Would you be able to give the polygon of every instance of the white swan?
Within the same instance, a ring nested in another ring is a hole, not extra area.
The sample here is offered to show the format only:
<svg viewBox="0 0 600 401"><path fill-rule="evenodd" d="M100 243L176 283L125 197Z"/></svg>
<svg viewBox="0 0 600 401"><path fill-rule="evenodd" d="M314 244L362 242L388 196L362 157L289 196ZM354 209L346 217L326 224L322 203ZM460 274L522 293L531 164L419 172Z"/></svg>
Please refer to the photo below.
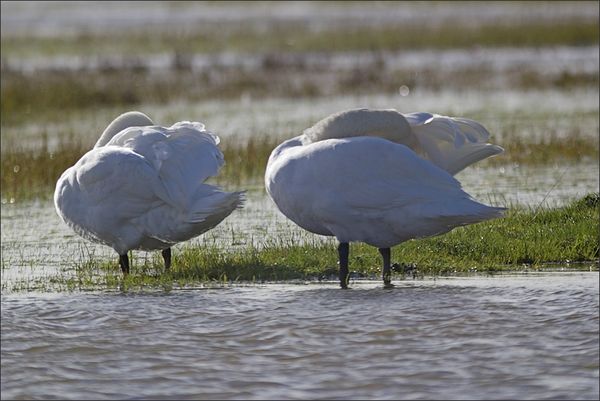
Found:
<svg viewBox="0 0 600 401"><path fill-rule="evenodd" d="M349 242L358 241L378 247L383 259L383 278L385 286L391 286L390 247L410 239L446 233L456 227L502 216L505 209L487 206L477 202L461 189L461 184L451 176L474 162L504 151L501 147L486 143L489 133L483 126L472 120L434 115L427 113L402 114L394 110L357 109L337 113L320 121L301 135L283 142L270 155L265 175L266 190L281 212L302 228L317 234L336 237L339 242L340 286L347 289Z"/></svg>
<svg viewBox="0 0 600 401"><path fill-rule="evenodd" d="M84 238L110 246L120 255L119 264L125 276L129 273L128 251L136 249L149 250L162 250L166 270L171 267L171 246L199 235L214 227L243 203L243 192L224 193L217 187L203 183L208 177L216 175L224 162L223 156L218 147L219 137L205 130L203 124L196 122L179 122L168 128L157 126L145 114L138 112L128 112L115 119L105 130L93 148L74 165L66 170L57 181L54 197L56 211L63 221Z"/></svg>

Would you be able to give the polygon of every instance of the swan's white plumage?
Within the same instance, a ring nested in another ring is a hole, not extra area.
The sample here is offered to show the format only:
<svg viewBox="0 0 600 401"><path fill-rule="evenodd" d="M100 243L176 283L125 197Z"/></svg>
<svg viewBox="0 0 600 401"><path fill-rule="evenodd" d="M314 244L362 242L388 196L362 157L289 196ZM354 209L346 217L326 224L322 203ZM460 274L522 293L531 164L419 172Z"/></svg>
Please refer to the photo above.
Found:
<svg viewBox="0 0 600 401"><path fill-rule="evenodd" d="M374 136L384 138L397 143L401 143L409 146L416 143L407 119L401 114L394 110L382 110L354 109L333 114L323 119L304 131L304 135L312 142L328 139L335 139L359 136Z"/></svg>
<svg viewBox="0 0 600 401"><path fill-rule="evenodd" d="M106 145L114 136L123 130L130 127L141 127L154 125L153 121L143 113L136 111L129 111L131 112L124 113L119 116L108 125L96 143L94 147L95 148Z"/></svg>
<svg viewBox="0 0 600 401"><path fill-rule="evenodd" d="M486 143L489 133L482 125L470 119L442 116L423 112L404 114L392 109L379 110L365 109L354 109L336 113L323 119L304 131L305 139L311 142L335 138L346 138L360 136L373 136L387 139L393 142L405 145L450 173L454 175L471 164L502 152L504 150L499 146Z"/></svg>
<svg viewBox="0 0 600 401"><path fill-rule="evenodd" d="M473 149L470 144L479 143L489 136L483 127L469 120L460 119L456 121L448 117L427 116L423 113L406 118L394 110L373 110L361 109L336 114L305 130L304 134L284 142L271 153L265 176L265 184L268 192L282 213L304 229L318 234L335 236L340 242L360 241L381 248L387 248L412 238L441 234L455 227L501 216L503 209L486 206L472 199L451 175L460 163L477 159L452 156L460 149ZM449 160L452 168L447 172L437 164ZM415 133L412 128L428 126L436 128ZM453 147L441 146L450 138L454 138ZM397 131L393 130L394 121L399 122ZM350 135L342 136L345 128ZM415 151L423 152L425 156L419 156ZM382 123L380 119L393 124ZM460 130L466 124L465 132Z"/></svg>
<svg viewBox="0 0 600 401"><path fill-rule="evenodd" d="M419 143L421 151L425 153L426 157L443 169L454 175L470 165L476 162L503 152L503 147L487 143L490 134L483 126L474 120L436 115L428 113L411 113L405 115L413 134Z"/></svg>
<svg viewBox="0 0 600 401"><path fill-rule="evenodd" d="M121 255L132 249L163 249L201 234L217 225L244 201L242 192L227 193L203 182L209 177L216 175L224 162L222 154L218 148L218 137L204 129L203 124L191 122L180 122L168 128L155 126L149 118L138 112L130 112L120 116L109 125L94 148L85 154L76 164L65 171L57 182L54 198L56 209L60 217L79 234L85 238L111 246Z"/></svg>

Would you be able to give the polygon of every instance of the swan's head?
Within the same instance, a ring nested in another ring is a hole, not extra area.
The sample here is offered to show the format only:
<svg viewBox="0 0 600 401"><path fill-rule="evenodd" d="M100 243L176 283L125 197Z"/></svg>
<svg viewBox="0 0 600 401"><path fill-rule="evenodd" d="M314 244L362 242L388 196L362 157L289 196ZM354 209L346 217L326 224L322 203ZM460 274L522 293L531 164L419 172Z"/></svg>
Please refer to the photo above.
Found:
<svg viewBox="0 0 600 401"><path fill-rule="evenodd" d="M94 148L100 147L105 145L116 135L123 130L130 127L141 127L154 125L153 121L148 116L141 112L137 111L130 111L120 115L108 125L95 145Z"/></svg>

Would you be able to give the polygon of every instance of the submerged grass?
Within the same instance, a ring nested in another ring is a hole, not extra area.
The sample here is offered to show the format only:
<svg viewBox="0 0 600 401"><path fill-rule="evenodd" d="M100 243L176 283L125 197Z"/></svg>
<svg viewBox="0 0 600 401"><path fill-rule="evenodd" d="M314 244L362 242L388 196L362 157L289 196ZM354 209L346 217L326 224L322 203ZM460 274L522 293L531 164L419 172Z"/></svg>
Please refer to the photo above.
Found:
<svg viewBox="0 0 600 401"><path fill-rule="evenodd" d="M543 269L549 263L559 263L563 266L581 267L581 262L597 271L600 245L600 196L596 192L561 208L543 208L511 209L504 218L459 228L441 236L409 241L392 249L392 262L396 261L394 279L401 279L407 274L419 276L430 276L472 273L487 273ZM177 288L238 283L254 283L301 280L319 281L337 280L338 269L336 241L316 241L304 244L273 242L239 249L225 250L215 246L183 248L174 254L172 271L164 272L162 260L157 252L152 258L134 261L131 275L123 280L115 259L110 261L93 259L83 260L74 266L75 275L56 276L44 286L54 285L62 290L118 289L122 290L151 289L169 290ZM381 260L376 248L362 244L352 244L350 252L351 278L378 278L381 273ZM22 288L31 289L31 285L23 285Z"/></svg>

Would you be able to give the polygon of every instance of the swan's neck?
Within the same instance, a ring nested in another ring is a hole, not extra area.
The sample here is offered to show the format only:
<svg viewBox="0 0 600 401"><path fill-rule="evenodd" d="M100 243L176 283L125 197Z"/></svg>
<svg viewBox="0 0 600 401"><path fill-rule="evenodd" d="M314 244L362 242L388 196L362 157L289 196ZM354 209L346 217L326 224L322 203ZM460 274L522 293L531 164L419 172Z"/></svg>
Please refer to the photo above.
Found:
<svg viewBox="0 0 600 401"><path fill-rule="evenodd" d="M274 159L278 157L281 153L290 148L299 146L303 146L307 141L304 135L300 135L293 138L287 140L283 142L274 149L271 154L270 159Z"/></svg>
<svg viewBox="0 0 600 401"><path fill-rule="evenodd" d="M149 117L142 113L137 111L131 111L133 112L128 112L121 115L111 122L104 131L99 139L95 144L94 148L100 147L105 145L116 135L123 130L130 127L152 126L154 123Z"/></svg>
<svg viewBox="0 0 600 401"><path fill-rule="evenodd" d="M402 114L392 109L353 109L334 114L318 122L313 126L304 131L305 136L312 142L336 138L344 138L360 136L375 136L384 138L402 144L408 145L414 143L414 136L407 120Z"/></svg>

